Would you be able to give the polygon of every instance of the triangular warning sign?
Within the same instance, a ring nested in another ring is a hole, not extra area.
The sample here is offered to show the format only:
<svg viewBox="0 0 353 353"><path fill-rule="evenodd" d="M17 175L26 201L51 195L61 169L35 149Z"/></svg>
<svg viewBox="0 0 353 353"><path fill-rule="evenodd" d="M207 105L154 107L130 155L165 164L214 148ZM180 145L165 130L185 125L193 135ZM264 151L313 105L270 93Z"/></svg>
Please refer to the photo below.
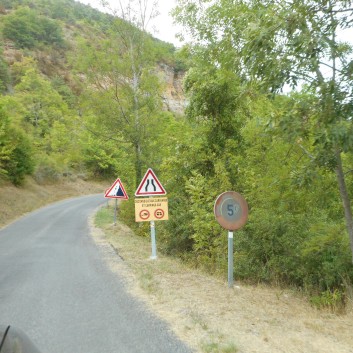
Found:
<svg viewBox="0 0 353 353"><path fill-rule="evenodd" d="M128 196L119 178L114 183L110 188L106 190L105 197L108 198L112 198L128 200Z"/></svg>
<svg viewBox="0 0 353 353"><path fill-rule="evenodd" d="M151 168L149 168L146 173L137 189L135 193L135 196L149 196L162 195L166 195L166 192L162 185Z"/></svg>

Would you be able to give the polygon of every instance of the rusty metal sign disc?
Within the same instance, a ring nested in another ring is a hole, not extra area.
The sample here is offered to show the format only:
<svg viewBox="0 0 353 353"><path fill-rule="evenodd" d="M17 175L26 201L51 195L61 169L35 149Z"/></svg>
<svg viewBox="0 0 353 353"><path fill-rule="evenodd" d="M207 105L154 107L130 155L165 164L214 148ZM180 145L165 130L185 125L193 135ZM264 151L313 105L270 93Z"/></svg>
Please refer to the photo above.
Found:
<svg viewBox="0 0 353 353"><path fill-rule="evenodd" d="M214 209L215 218L222 227L230 231L239 229L244 226L247 221L248 215L248 206L246 201L243 196L236 192L232 191L228 191L223 193L219 195L215 202Z"/></svg>

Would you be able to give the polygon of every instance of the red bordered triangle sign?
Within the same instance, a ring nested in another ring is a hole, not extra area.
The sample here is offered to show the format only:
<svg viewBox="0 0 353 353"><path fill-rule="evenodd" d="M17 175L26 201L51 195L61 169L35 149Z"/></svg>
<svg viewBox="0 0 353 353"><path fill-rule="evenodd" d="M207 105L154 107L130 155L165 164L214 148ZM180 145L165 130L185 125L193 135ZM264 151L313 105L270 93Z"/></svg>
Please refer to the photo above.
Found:
<svg viewBox="0 0 353 353"><path fill-rule="evenodd" d="M143 178L135 193L135 196L151 196L162 195L166 195L166 192L162 185L155 174L151 168L149 168Z"/></svg>
<svg viewBox="0 0 353 353"><path fill-rule="evenodd" d="M108 198L112 198L128 200L128 196L122 184L120 179L118 178L110 188L106 190L105 197Z"/></svg>

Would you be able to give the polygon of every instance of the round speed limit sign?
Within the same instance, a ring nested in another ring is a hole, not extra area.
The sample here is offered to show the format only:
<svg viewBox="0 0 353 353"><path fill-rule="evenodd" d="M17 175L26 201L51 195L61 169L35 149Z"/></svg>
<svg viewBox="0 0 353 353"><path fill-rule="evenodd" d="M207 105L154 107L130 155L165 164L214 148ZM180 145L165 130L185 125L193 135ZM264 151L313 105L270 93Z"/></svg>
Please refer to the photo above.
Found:
<svg viewBox="0 0 353 353"><path fill-rule="evenodd" d="M247 220L248 214L248 206L246 200L238 193L233 191L225 192L218 196L214 206L214 212L216 219L221 226L226 229L231 231L239 229L244 226Z"/></svg>

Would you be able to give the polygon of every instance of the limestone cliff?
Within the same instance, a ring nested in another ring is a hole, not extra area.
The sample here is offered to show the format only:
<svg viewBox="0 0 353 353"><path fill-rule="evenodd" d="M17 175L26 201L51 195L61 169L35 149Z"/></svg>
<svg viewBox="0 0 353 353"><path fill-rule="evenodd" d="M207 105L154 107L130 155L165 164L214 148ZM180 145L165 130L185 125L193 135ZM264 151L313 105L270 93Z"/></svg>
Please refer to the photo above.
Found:
<svg viewBox="0 0 353 353"><path fill-rule="evenodd" d="M183 89L183 80L185 76L185 71L176 71L175 68L163 63L160 63L159 66L158 74L162 83L164 84L162 97L165 109L174 113L183 115L187 103L185 97Z"/></svg>

